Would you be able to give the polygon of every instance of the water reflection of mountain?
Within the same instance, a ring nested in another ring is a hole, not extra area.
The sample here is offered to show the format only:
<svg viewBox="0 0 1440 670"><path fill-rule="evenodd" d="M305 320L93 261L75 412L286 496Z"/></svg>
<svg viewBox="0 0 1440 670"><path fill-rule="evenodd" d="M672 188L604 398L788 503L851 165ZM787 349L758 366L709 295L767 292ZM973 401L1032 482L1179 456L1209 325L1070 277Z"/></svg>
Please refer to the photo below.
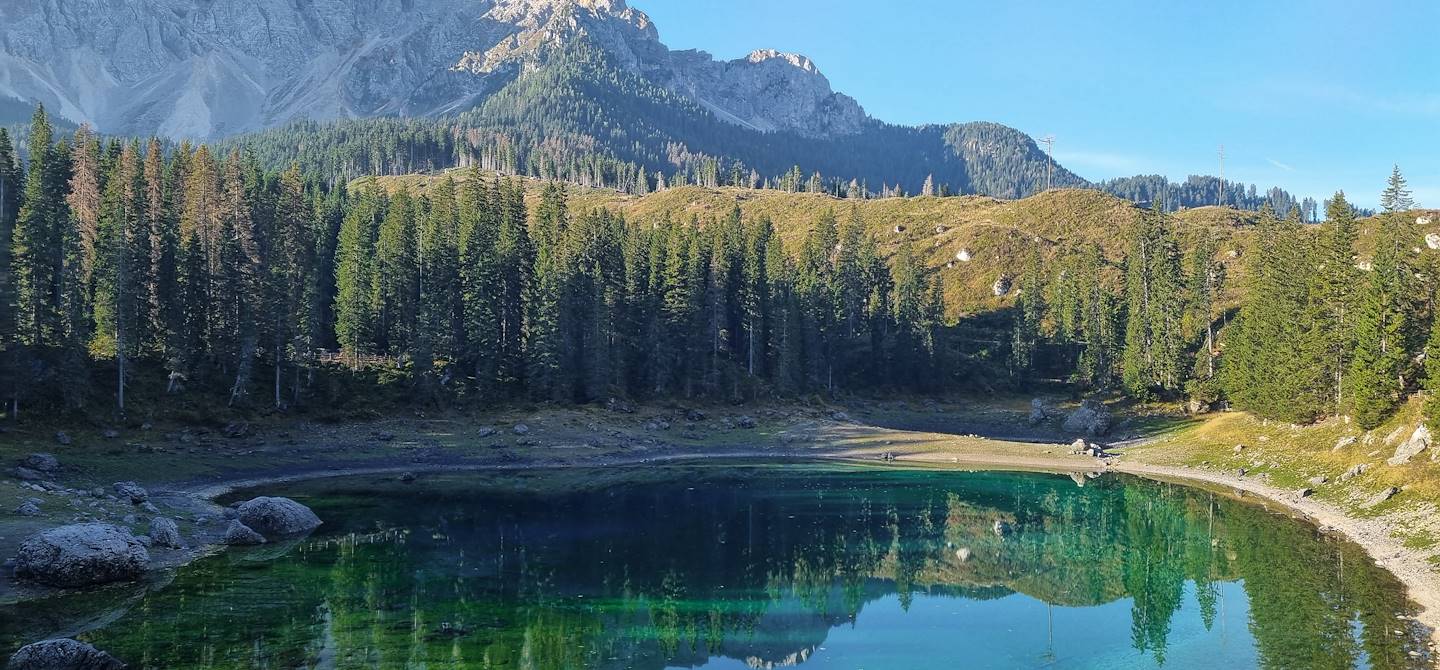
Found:
<svg viewBox="0 0 1440 670"><path fill-rule="evenodd" d="M1208 629L1216 617L1216 583L1242 581L1251 607L1249 633L1264 666L1413 668L1424 637L1393 635L1396 614L1408 610L1400 585L1350 545L1318 537L1313 529L1259 509L1179 487L1106 477L1080 488L1067 477L1004 474L874 473L753 469L680 473L680 478L604 484L584 480L548 487L533 479L479 492L462 478L392 491L365 481L330 483L310 489L327 525L326 536L301 545L279 560L264 565L225 555L183 570L169 588L149 594L119 622L92 635L104 647L153 667L310 667L322 656L334 667L467 667L651 669L700 666L715 657L767 668L803 664L840 627L852 626L866 606L893 596L904 609L918 593L979 601L1021 594L1054 605L1085 607L1130 600L1129 645L1163 664L1173 624L1192 582L1197 614Z"/></svg>

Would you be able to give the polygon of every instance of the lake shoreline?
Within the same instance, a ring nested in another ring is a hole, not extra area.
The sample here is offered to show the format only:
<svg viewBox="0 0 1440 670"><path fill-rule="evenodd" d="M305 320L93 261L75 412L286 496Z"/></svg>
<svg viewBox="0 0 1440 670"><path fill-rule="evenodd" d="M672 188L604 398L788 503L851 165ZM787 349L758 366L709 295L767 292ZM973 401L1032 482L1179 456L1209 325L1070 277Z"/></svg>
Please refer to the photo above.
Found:
<svg viewBox="0 0 1440 670"><path fill-rule="evenodd" d="M645 448L627 444L615 449L590 448L571 431L541 428L535 436L521 440L522 450L481 449L472 439L466 449L419 456L411 449L357 460L321 458L307 463L261 463L210 476L149 483L153 497L175 516L222 518L223 508L216 500L238 492L320 479L353 476L418 477L416 486L423 486L424 475L482 471L511 471L595 467L639 467L687 462L753 461L849 463L878 468L907 467L1048 472L1062 474L1114 472L1186 485L1215 488L1254 501L1281 506L1284 511L1361 546L1377 564L1404 584L1410 598L1421 610L1415 620L1431 629L1432 649L1440 642L1440 582L1424 551L1408 548L1389 534L1384 519L1360 519L1329 503L1295 495L1255 477L1241 477L1212 470L1146 462L1144 450L1130 451L1139 443L1127 442L1120 454L1106 459L1072 455L1069 446L1059 442L1014 442L963 435L879 427L870 421L824 417L820 419L787 417L756 430L737 431L707 445L670 444L660 440ZM222 550L222 529L213 524L202 529L197 523L188 549L161 556L151 567L156 571L174 569ZM11 593L0 602L17 603L41 598L56 591L20 586L11 581ZM390 436L386 442L421 441L418 435ZM346 432L339 440L346 443L358 435ZM454 431L466 435L473 425ZM592 423L585 432L598 432Z"/></svg>
<svg viewBox="0 0 1440 670"><path fill-rule="evenodd" d="M914 466L1065 474L1097 472L1117 473L1200 488L1220 487L1242 499L1258 497L1319 528L1323 533L1336 533L1364 549L1374 562L1405 584L1409 598L1421 608L1415 620L1431 630L1433 643L1440 644L1440 585L1423 554L1407 548L1389 536L1380 520L1354 518L1336 507L1310 498L1301 498L1254 478L1246 478L1215 472L1116 459L1094 459L1088 464L1066 459L1044 459L1014 456L998 451L986 457L961 459L941 453L898 457L893 461L877 461L872 453L824 455L759 450L755 451L677 454L588 465L531 463L522 465L462 464L419 466L396 465L284 474L209 484L188 492L209 502L239 491L322 479L390 475L444 474L485 471L556 469L584 467L633 467L691 462L758 461L766 460L798 463L842 463L868 467L901 467Z"/></svg>

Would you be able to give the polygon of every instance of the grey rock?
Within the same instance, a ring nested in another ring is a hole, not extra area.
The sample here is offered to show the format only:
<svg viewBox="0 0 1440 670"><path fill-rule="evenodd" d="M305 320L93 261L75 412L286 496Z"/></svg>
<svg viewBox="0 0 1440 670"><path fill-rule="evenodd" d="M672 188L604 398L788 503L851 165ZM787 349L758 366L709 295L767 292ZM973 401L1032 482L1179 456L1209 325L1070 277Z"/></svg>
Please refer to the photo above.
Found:
<svg viewBox="0 0 1440 670"><path fill-rule="evenodd" d="M73 443L73 439L65 431L57 431L54 437L56 443L63 446L68 446Z"/></svg>
<svg viewBox="0 0 1440 670"><path fill-rule="evenodd" d="M158 508L152 503L147 501L140 504L140 508L144 511L150 514L158 514L159 512Z"/></svg>
<svg viewBox="0 0 1440 670"><path fill-rule="evenodd" d="M1094 437L1103 435L1109 432L1111 421L1111 415L1108 409L1100 401L1088 399L1082 402L1081 406L1068 415L1062 425L1063 430L1068 434Z"/></svg>
<svg viewBox="0 0 1440 670"><path fill-rule="evenodd" d="M1361 463L1352 467L1338 477L1337 481L1342 483L1356 478L1366 473L1369 468L1368 464Z"/></svg>
<svg viewBox="0 0 1440 670"><path fill-rule="evenodd" d="M183 544L177 525L173 520L163 517L154 517L149 524L148 536L156 546L168 548L181 548Z"/></svg>
<svg viewBox="0 0 1440 670"><path fill-rule="evenodd" d="M6 666L6 670L124 670L127 665L105 652L101 651L90 645L71 639L53 639L34 643L22 647L12 655Z"/></svg>
<svg viewBox="0 0 1440 670"><path fill-rule="evenodd" d="M1002 520L998 520L993 523L992 529L995 535L1003 537L1012 533L1013 532L1013 528L1011 524Z"/></svg>
<svg viewBox="0 0 1440 670"><path fill-rule="evenodd" d="M118 439L120 436L120 431L113 429L108 429L102 432L102 437L105 439Z"/></svg>
<svg viewBox="0 0 1440 670"><path fill-rule="evenodd" d="M235 519L229 526L223 535L222 542L227 545L234 546L252 546L266 543L266 539L254 530Z"/></svg>
<svg viewBox="0 0 1440 670"><path fill-rule="evenodd" d="M1431 433L1428 427L1423 423L1414 430L1410 437L1398 446L1393 456L1386 463L1391 466L1401 466L1409 463L1411 459L1423 453L1431 447Z"/></svg>
<svg viewBox="0 0 1440 670"><path fill-rule="evenodd" d="M21 466L10 469L9 473L15 478L24 481L31 482L44 480L46 476L44 473L25 467Z"/></svg>
<svg viewBox="0 0 1440 670"><path fill-rule="evenodd" d="M1050 418L1051 411L1047 403L1043 399L1035 398L1031 402L1031 408L1028 417L1028 423L1032 426L1036 426L1046 421Z"/></svg>
<svg viewBox="0 0 1440 670"><path fill-rule="evenodd" d="M1394 487L1389 487L1379 492L1373 496L1361 506L1364 509L1371 509L1379 506L1389 501L1401 493L1401 489Z"/></svg>
<svg viewBox="0 0 1440 670"><path fill-rule="evenodd" d="M686 411L686 420L692 422L700 422L706 420L706 415L704 412L697 409L691 409Z"/></svg>
<svg viewBox="0 0 1440 670"><path fill-rule="evenodd" d="M53 455L46 453L34 453L27 456L21 464L24 467L41 472L48 473L55 473L61 469L59 460Z"/></svg>
<svg viewBox="0 0 1440 670"><path fill-rule="evenodd" d="M747 415L739 417L736 421L737 426L743 429L753 429L757 427L758 423L753 417Z"/></svg>
<svg viewBox="0 0 1440 670"><path fill-rule="evenodd" d="M839 410L831 412L830 416L831 420L839 422L849 422L851 419L849 415L845 412Z"/></svg>
<svg viewBox="0 0 1440 670"><path fill-rule="evenodd" d="M35 503L30 501L26 501L19 506L15 511L16 515L30 517L41 516L43 513L39 506Z"/></svg>
<svg viewBox="0 0 1440 670"><path fill-rule="evenodd" d="M247 422L236 421L228 423L222 430L222 434L227 438L236 439L247 437L251 435L253 431L251 425Z"/></svg>
<svg viewBox="0 0 1440 670"><path fill-rule="evenodd" d="M1318 476L1312 477L1307 482L1313 487L1318 487L1328 483L1329 479L1327 476L1322 475Z"/></svg>
<svg viewBox="0 0 1440 670"><path fill-rule="evenodd" d="M1007 275L1001 275L992 285L992 294L997 297L1002 297L1008 295L1011 291L1013 287L1013 279Z"/></svg>
<svg viewBox="0 0 1440 670"><path fill-rule="evenodd" d="M310 531L321 525L321 520L307 507L288 498L276 497L259 497L241 504L237 509L240 522L269 538L300 534Z"/></svg>
<svg viewBox="0 0 1440 670"><path fill-rule="evenodd" d="M530 428L525 424L521 423L516 425L512 427L512 433L521 436L526 435L530 432Z"/></svg>
<svg viewBox="0 0 1440 670"><path fill-rule="evenodd" d="M491 437L495 435L497 431L492 427L487 426L479 428L476 432L476 437L482 439Z"/></svg>
<svg viewBox="0 0 1440 670"><path fill-rule="evenodd" d="M138 505L148 500L148 491L133 481L126 481L124 482L117 482L111 485L117 496L124 500L127 500L133 504Z"/></svg>
<svg viewBox="0 0 1440 670"><path fill-rule="evenodd" d="M53 586L76 587L131 580L140 576L148 568L149 556L142 544L127 531L110 524L86 523L59 527L43 532L23 543L17 556L16 576Z"/></svg>
<svg viewBox="0 0 1440 670"><path fill-rule="evenodd" d="M1332 450L1337 452L1347 447L1356 443L1358 437L1352 436L1345 436L1338 439Z"/></svg>
<svg viewBox="0 0 1440 670"><path fill-rule="evenodd" d="M1310 488L1303 488L1296 491L1295 496L1298 499L1304 499L1313 496L1314 490Z"/></svg>

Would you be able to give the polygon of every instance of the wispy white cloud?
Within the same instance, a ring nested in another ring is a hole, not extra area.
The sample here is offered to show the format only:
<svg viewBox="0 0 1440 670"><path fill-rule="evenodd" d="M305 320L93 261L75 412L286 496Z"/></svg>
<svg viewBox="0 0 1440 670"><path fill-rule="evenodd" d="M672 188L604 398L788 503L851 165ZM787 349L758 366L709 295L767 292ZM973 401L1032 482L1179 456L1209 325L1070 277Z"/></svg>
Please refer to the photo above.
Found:
<svg viewBox="0 0 1440 670"><path fill-rule="evenodd" d="M1265 160L1272 165L1282 170L1289 172L1293 172L1295 168L1287 164L1272 158L1266 158Z"/></svg>

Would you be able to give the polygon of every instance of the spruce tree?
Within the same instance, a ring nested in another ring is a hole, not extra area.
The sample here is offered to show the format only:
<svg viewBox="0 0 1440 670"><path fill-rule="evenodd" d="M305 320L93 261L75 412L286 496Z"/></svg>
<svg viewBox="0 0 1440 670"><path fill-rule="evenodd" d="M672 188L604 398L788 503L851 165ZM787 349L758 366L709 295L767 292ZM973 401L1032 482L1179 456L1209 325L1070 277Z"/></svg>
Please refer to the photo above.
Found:
<svg viewBox="0 0 1440 670"><path fill-rule="evenodd" d="M410 353L415 341L420 283L418 257L418 246L415 202L408 189L402 187L389 204L379 230L376 246L375 304L378 352L388 355L397 356Z"/></svg>
<svg viewBox="0 0 1440 670"><path fill-rule="evenodd" d="M1131 248L1126 260L1126 295L1128 303L1124 351L1122 363L1124 386L1134 397L1145 397L1153 390L1173 394L1183 386L1185 369L1181 362L1184 350L1184 336L1180 327L1185 305L1178 246L1164 213L1157 207L1142 218L1132 235Z"/></svg>
<svg viewBox="0 0 1440 670"><path fill-rule="evenodd" d="M63 203L68 166L58 165L61 161L53 144L53 131L43 105L37 105L31 124L28 149L28 163L21 206L12 233L11 261L13 272L18 335L21 343L40 347L60 345L64 338L62 270L64 266L64 249L63 238L68 216ZM57 178L66 175L64 182Z"/></svg>
<svg viewBox="0 0 1440 670"><path fill-rule="evenodd" d="M1391 216L1384 219L1367 283L1359 295L1354 325L1355 347L1346 384L1348 389L1347 405L1360 425L1368 429L1380 425L1399 403L1407 386L1414 311L1412 296L1413 273L1407 261L1406 233L1396 217Z"/></svg>
<svg viewBox="0 0 1440 670"><path fill-rule="evenodd" d="M276 409L283 409L287 405L283 387L283 374L287 365L294 360L298 372L299 361L308 356L312 348L307 336L310 331L307 326L309 304L306 297L311 283L313 244L313 211L306 199L303 178L297 166L293 166L278 179L272 227L267 236L268 245L264 268L266 322L270 333L271 360L273 365L273 402ZM298 397L298 383L290 396Z"/></svg>
<svg viewBox="0 0 1440 670"><path fill-rule="evenodd" d="M336 246L335 261L335 275L336 295L334 308L336 337L342 353L351 359L353 367L358 367L361 357L371 352L375 344L375 306L374 297L376 288L375 244L380 222L384 217L383 201L374 184L370 182L359 187L348 200L350 206L342 222Z"/></svg>
<svg viewBox="0 0 1440 670"><path fill-rule="evenodd" d="M139 324L147 300L142 294L142 282L138 280L136 261L139 249L148 261L149 239L138 232L146 220L143 175L138 146L127 144L105 180L105 193L95 213L97 221L90 252L94 255L90 269L93 288L94 329L91 352L114 356L117 365L116 406L119 415L124 416L127 364L137 351Z"/></svg>
<svg viewBox="0 0 1440 670"><path fill-rule="evenodd" d="M1343 192L1337 192L1327 207L1327 220L1320 230L1311 276L1310 298L1311 304L1309 346L1306 357L1317 369L1317 378L1326 386L1327 411L1336 412L1343 408L1345 379L1354 346L1355 305L1357 290L1362 284L1363 275L1354 265L1355 245L1358 235L1358 225L1353 208L1347 201Z"/></svg>
<svg viewBox="0 0 1440 670"><path fill-rule="evenodd" d="M145 153L143 171L145 194L144 212L147 218L148 235L151 243L148 255L149 270L148 277L152 283L146 292L150 299L146 309L152 337L146 349L160 355L172 370L176 369L180 346L179 338L183 330L183 313L179 282L179 232L175 198L175 172L167 168L163 149L158 140L150 140Z"/></svg>
<svg viewBox="0 0 1440 670"><path fill-rule="evenodd" d="M495 397L499 390L502 341L503 285L499 251L500 205L497 193L477 169L472 169L459 189L458 202L460 227L459 272L463 322L460 344L478 392L484 397Z"/></svg>
<svg viewBox="0 0 1440 670"><path fill-rule="evenodd" d="M7 381L0 382L0 397L4 402L4 411L14 421L18 412L18 392L22 383L20 377L21 361L20 348L16 330L16 299L11 257L11 244L14 237L15 221L20 202L20 171L11 138L7 130L0 128L0 377Z"/></svg>
<svg viewBox="0 0 1440 670"><path fill-rule="evenodd" d="M1222 371L1226 392L1235 405L1264 417L1296 422L1309 422L1323 413L1323 402L1316 387L1314 370L1304 355L1309 328L1306 322L1310 293L1307 280L1311 265L1304 232L1300 227L1298 212L1282 221L1267 206L1262 212L1248 259L1248 282L1244 299L1223 362Z"/></svg>
<svg viewBox="0 0 1440 670"><path fill-rule="evenodd" d="M1388 180L1386 189L1382 193L1380 201L1381 207L1385 213L1390 214L1408 211L1416 207L1406 179L1401 172L1399 166L1395 165Z"/></svg>
<svg viewBox="0 0 1440 670"><path fill-rule="evenodd" d="M534 232L533 280L523 302L526 312L525 321L526 383L532 397L538 400L564 400L568 391L561 376L563 350L562 313L562 297L569 269L565 268L561 240L569 221L563 189L555 182L545 185L532 228Z"/></svg>
<svg viewBox="0 0 1440 670"><path fill-rule="evenodd" d="M1036 363L1036 352L1042 336L1041 327L1045 314L1044 289L1042 263L1037 245L1031 245L1026 254L1025 264L1020 277L1018 299L1015 307L1010 348L1009 366L1012 377L1024 381L1034 372Z"/></svg>

